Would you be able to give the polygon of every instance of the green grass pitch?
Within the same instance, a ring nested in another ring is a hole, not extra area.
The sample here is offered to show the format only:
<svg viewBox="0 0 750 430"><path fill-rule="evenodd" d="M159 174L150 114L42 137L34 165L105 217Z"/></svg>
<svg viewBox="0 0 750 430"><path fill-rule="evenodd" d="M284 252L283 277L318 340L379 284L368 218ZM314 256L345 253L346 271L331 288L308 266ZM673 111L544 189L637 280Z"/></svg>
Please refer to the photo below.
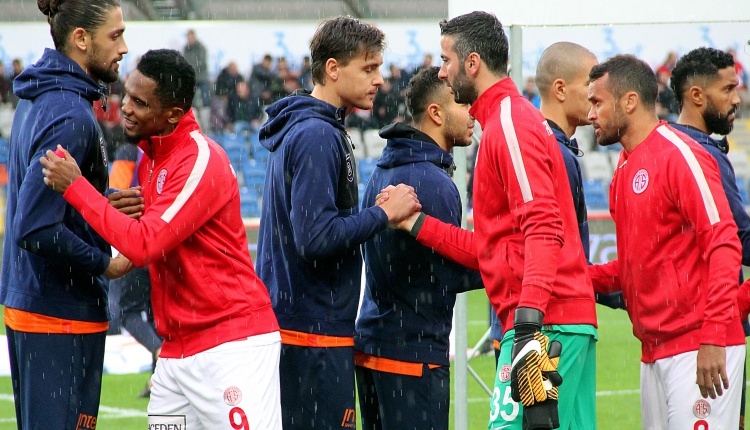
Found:
<svg viewBox="0 0 750 430"><path fill-rule="evenodd" d="M599 329L599 341L597 347L597 416L590 419L596 419L600 430L640 428L639 366L640 344L632 335L630 323L625 312L611 310L598 305ZM126 375L104 375L101 405L97 429L141 430L146 428L146 414L147 400L136 398L149 377L147 373ZM484 291L469 292L468 344L472 347L487 328L488 305ZM468 397L469 423L468 428L474 430L486 429L489 410L489 398L479 385L469 376ZM10 378L3 376L0 380L0 430L16 429ZM471 359L470 364L486 383L491 386L494 374L494 357L488 355ZM454 418L451 413L451 429Z"/></svg>

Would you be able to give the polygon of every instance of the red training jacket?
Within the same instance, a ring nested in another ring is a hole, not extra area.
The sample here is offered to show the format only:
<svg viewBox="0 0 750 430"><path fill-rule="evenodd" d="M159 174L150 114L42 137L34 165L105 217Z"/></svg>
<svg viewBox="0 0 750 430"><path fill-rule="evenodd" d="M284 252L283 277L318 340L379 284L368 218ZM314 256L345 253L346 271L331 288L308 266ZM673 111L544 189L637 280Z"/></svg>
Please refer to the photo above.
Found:
<svg viewBox="0 0 750 430"><path fill-rule="evenodd" d="M121 252L137 266L149 265L152 286L151 297L157 331L165 339L160 357L179 358L193 355L226 342L279 330L267 290L254 271L241 216L238 182L224 150L202 134L191 110L178 124L174 132L165 136L154 136L139 145L145 152L138 173L145 203L145 211L140 219L135 220L119 212L83 178L76 179L63 196L104 239Z"/></svg>
<svg viewBox="0 0 750 430"><path fill-rule="evenodd" d="M741 249L736 226L723 188L717 163L711 155L691 138L662 122L630 153L622 152L610 188L610 211L616 226L618 259L606 264L592 266L590 270L596 291L603 293L622 290L633 326L634 335L642 342L642 362L647 363L697 349L703 344L722 346L743 345L745 341L737 307L738 273L741 267Z"/></svg>

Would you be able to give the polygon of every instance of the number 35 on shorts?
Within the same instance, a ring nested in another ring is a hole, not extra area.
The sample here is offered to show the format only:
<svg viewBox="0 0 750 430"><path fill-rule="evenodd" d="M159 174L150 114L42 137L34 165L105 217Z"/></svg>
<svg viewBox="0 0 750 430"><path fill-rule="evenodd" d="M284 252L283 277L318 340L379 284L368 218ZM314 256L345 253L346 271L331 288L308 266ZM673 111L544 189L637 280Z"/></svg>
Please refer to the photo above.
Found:
<svg viewBox="0 0 750 430"><path fill-rule="evenodd" d="M513 421L517 418L520 411L520 407L519 403L514 401L511 396L511 387L506 385L503 389L504 393L501 394L501 387L495 387L492 395L490 409L490 421L495 422L499 416L505 421L509 422Z"/></svg>

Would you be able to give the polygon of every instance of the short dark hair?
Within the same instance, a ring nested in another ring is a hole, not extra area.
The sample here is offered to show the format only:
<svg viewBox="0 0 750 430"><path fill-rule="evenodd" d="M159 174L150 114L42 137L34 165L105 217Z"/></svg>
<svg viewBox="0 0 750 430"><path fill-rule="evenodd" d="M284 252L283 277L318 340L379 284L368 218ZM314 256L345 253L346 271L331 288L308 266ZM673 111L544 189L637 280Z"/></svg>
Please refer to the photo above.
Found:
<svg viewBox="0 0 750 430"><path fill-rule="evenodd" d="M453 36L453 48L458 55L459 61L464 61L472 52L476 52L491 71L497 74L507 74L509 44L501 23L494 14L481 11L475 11L467 14L458 16L448 20L440 21L441 36Z"/></svg>
<svg viewBox="0 0 750 430"><path fill-rule="evenodd" d="M385 45L385 35L380 29L369 24L348 16L341 16L323 22L316 31L310 43L311 67L313 83L322 85L325 81L325 65L329 58L333 58L343 65L347 65L351 59L364 52L369 53L383 52Z"/></svg>
<svg viewBox="0 0 750 430"><path fill-rule="evenodd" d="M708 47L702 47L690 51L679 59L672 71L670 85L674 93L678 106L681 111L684 93L691 85L698 78L711 80L717 78L719 70L730 67L734 67L735 63L731 54L723 51Z"/></svg>
<svg viewBox="0 0 750 430"><path fill-rule="evenodd" d="M421 70L410 79L406 91L406 95L405 99L407 108L411 115L414 123L419 123L422 119L429 105L432 103L443 101L437 99L441 89L447 88L447 83L438 77L440 67L429 67Z"/></svg>
<svg viewBox="0 0 750 430"><path fill-rule="evenodd" d="M169 49L160 49L156 50L150 50L143 55L137 65L137 70L157 83L156 96L164 106L181 108L186 112L190 109L196 90L196 83L195 70L178 51Z"/></svg>
<svg viewBox="0 0 750 430"><path fill-rule="evenodd" d="M658 90L658 86L655 73L647 63L633 55L629 54L622 54L615 56L600 64L593 67L589 74L590 81L592 82L602 77L607 73L609 77L608 84L609 89L618 100L625 92L635 91L638 95L642 103L653 110L655 106Z"/></svg>
<svg viewBox="0 0 750 430"><path fill-rule="evenodd" d="M37 5L41 12L47 16L47 20L50 25L50 31L56 50L63 53L67 51L68 36L77 28L82 28L88 32L93 33L107 20L109 11L113 8L120 7L120 0L37 0Z"/></svg>

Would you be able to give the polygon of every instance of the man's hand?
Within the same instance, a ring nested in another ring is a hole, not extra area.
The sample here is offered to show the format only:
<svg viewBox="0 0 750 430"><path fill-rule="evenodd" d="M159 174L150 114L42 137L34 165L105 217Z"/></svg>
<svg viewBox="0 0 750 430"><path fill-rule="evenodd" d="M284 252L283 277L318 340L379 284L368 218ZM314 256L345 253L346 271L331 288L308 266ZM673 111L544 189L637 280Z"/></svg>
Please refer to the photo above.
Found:
<svg viewBox="0 0 750 430"><path fill-rule="evenodd" d="M559 427L558 406L558 386L562 384L562 378L557 371L562 345L557 341L549 342L549 338L541 332L543 317L542 312L536 309L528 308L516 308L514 319L515 334L511 352L511 395L514 400L524 405L523 420L523 426L524 430L535 429L553 429Z"/></svg>
<svg viewBox="0 0 750 430"><path fill-rule="evenodd" d="M138 219L143 214L144 208L143 198L141 195L141 185L124 190L115 192L108 195L109 203L115 208L134 219Z"/></svg>
<svg viewBox="0 0 750 430"><path fill-rule="evenodd" d="M116 279L121 277L130 272L135 266L121 253L115 257L110 259L109 265L103 274L109 279Z"/></svg>
<svg viewBox="0 0 750 430"><path fill-rule="evenodd" d="M400 184L389 189L387 199L378 205L385 211L390 224L395 225L404 220L416 212L421 211L421 205L414 191L413 187L404 184Z"/></svg>
<svg viewBox="0 0 750 430"><path fill-rule="evenodd" d="M724 347L713 345L701 344L697 356L697 382L701 394L703 398L709 397L713 399L723 394L723 389L729 389L729 381L726 372L726 351Z"/></svg>
<svg viewBox="0 0 750 430"><path fill-rule="evenodd" d="M60 193L64 193L69 185L76 179L81 176L81 172L75 160L67 150L58 145L56 151L48 150L45 157L40 157L40 162L43 166L42 172L44 175L44 183L51 188ZM62 158L54 153L60 151L65 155Z"/></svg>

